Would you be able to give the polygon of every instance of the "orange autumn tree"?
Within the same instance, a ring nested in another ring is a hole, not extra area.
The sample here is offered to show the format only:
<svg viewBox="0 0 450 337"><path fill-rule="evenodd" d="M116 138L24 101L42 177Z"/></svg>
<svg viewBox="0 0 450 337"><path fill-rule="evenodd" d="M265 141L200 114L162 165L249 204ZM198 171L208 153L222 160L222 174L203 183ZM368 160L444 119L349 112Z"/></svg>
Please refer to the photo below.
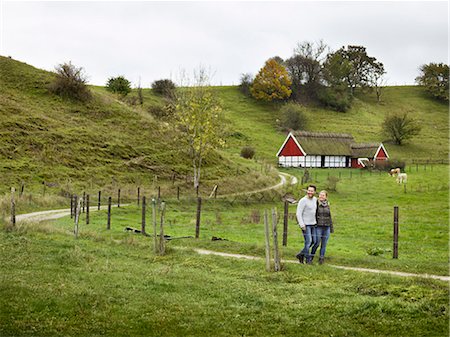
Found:
<svg viewBox="0 0 450 337"><path fill-rule="evenodd" d="M292 93L291 89L290 89L292 82L285 67L272 58L267 61L256 76L250 89L252 96L256 99L268 101L287 99Z"/></svg>

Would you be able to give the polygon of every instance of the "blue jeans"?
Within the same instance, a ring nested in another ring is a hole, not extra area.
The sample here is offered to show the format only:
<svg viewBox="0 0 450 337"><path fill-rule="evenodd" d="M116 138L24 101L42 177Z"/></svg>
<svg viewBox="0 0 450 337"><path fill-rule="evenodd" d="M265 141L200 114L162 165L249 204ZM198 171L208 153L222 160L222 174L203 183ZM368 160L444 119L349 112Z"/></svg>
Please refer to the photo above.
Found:
<svg viewBox="0 0 450 337"><path fill-rule="evenodd" d="M317 226L316 229L316 233L317 239L313 246L311 251L311 255L314 256L319 245L319 243L321 247L320 250L320 257L323 258L325 254L327 242L330 235L330 227L328 226Z"/></svg>
<svg viewBox="0 0 450 337"><path fill-rule="evenodd" d="M306 229L304 231L302 230L303 235L304 239L305 242L304 247L300 253L302 255L308 258L310 256L309 251L310 247L315 244L316 240L316 229L315 225L306 225Z"/></svg>

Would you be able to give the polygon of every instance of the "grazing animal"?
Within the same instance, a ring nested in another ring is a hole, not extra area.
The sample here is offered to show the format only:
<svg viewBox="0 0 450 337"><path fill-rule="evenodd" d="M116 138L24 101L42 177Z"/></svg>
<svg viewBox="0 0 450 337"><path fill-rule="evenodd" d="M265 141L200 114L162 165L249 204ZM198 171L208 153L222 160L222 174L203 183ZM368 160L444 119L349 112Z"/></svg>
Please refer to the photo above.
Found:
<svg viewBox="0 0 450 337"><path fill-rule="evenodd" d="M396 180L398 184L402 183L406 184L407 182L407 174L405 173L398 173L397 176Z"/></svg>
<svg viewBox="0 0 450 337"><path fill-rule="evenodd" d="M401 173L401 169L399 168L394 168L396 169L391 169L389 173L390 177L391 176L397 175Z"/></svg>

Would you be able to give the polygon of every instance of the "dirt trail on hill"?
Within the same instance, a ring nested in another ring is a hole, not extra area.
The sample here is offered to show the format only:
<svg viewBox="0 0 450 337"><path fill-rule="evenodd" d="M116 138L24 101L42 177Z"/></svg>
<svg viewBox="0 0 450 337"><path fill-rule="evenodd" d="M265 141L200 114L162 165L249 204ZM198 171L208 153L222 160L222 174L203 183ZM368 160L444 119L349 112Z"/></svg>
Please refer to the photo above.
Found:
<svg viewBox="0 0 450 337"><path fill-rule="evenodd" d="M52 210L42 211L25 214L21 214L16 216L16 222L22 222L26 221L29 222L33 221L37 222L56 219L66 216L70 216L70 209L61 209L57 210ZM280 181L278 184L265 188L247 192L242 192L224 195L218 195L217 198L235 196L247 194L252 194L279 188L287 184L289 178L289 183L293 185L297 183L298 181L296 177L285 173L279 173ZM91 206L89 211L97 211L99 207L95 206ZM101 206L101 209L107 209L107 206ZM123 206L127 206L125 203L122 207Z"/></svg>

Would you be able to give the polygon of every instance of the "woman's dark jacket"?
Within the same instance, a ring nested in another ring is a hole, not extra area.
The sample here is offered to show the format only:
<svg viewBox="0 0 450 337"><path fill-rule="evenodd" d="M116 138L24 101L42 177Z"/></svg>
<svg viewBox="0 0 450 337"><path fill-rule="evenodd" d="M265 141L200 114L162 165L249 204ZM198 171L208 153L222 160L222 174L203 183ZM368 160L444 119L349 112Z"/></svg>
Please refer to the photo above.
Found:
<svg viewBox="0 0 450 337"><path fill-rule="evenodd" d="M332 220L330 208L327 202L325 205L318 201L317 209L316 210L316 214L317 226L330 226L332 230L333 229L333 225Z"/></svg>

